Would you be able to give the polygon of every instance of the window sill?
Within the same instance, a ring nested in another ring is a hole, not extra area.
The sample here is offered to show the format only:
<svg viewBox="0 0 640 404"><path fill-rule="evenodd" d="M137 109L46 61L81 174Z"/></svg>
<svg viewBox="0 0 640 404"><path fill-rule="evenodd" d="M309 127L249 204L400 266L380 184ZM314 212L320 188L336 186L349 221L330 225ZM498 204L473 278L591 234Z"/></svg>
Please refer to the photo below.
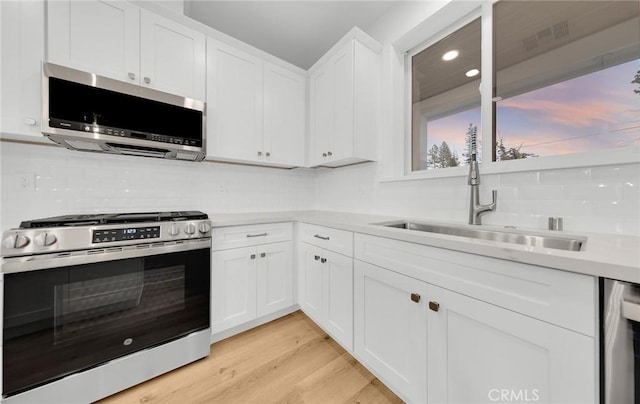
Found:
<svg viewBox="0 0 640 404"><path fill-rule="evenodd" d="M547 170L557 170L573 168L640 163L640 146L633 146L624 148L604 150L597 152L590 152L517 160L486 163L480 165L480 175L487 175ZM468 175L468 166L440 169L433 171L424 171L408 173L402 176L395 177L381 178L379 182L391 182L446 178L463 177Z"/></svg>

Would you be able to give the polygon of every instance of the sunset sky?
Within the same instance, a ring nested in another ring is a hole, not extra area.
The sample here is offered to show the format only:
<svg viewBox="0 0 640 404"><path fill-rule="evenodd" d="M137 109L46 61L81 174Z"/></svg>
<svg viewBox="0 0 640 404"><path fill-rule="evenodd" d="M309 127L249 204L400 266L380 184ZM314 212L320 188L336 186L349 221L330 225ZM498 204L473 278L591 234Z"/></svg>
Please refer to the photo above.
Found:
<svg viewBox="0 0 640 404"><path fill-rule="evenodd" d="M639 59L527 93L502 100L497 103L497 131L504 139L505 145L517 147L522 144L521 151L545 156L635 145L640 145L640 95L634 93L633 89L640 89L640 85L631 83L640 67ZM465 150L465 133L470 123L480 126L480 108L466 111L428 123L428 148L444 141L461 157Z"/></svg>

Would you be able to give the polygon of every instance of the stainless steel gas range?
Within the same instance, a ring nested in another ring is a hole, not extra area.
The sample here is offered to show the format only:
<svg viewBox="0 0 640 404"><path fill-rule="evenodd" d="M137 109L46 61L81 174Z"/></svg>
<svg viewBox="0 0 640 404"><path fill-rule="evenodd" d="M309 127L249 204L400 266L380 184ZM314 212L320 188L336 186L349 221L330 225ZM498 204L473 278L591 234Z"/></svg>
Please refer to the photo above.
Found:
<svg viewBox="0 0 640 404"><path fill-rule="evenodd" d="M2 237L3 322L2 327L2 403L85 403L94 401L208 355L210 342L210 275L211 225L206 213L191 211L63 216L22 222L19 228L6 231Z"/></svg>

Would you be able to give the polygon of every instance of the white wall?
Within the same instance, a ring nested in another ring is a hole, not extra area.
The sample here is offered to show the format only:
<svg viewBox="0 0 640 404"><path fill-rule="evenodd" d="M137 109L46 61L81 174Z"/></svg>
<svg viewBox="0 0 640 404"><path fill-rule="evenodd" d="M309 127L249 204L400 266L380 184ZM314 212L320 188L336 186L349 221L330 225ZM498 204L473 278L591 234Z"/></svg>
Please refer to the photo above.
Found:
<svg viewBox="0 0 640 404"><path fill-rule="evenodd" d="M1 187L0 228L4 230L18 225L20 221L56 215L101 212L123 212L167 210L201 210L208 214L308 209L314 205L314 172L309 170L287 170L203 162L198 163L140 157L99 154L66 150L62 147L0 142ZM23 176L35 177L35 189L23 189L21 182Z"/></svg>

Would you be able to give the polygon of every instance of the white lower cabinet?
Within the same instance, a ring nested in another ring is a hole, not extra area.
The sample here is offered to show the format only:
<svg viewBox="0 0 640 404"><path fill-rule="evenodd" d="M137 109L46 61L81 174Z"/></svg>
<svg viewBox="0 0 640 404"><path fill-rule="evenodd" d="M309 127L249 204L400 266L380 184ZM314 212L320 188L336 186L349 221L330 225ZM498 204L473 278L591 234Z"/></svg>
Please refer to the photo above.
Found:
<svg viewBox="0 0 640 404"><path fill-rule="evenodd" d="M353 350L353 259L335 252L304 243L299 243L299 302L303 311L328 332L330 336L350 352Z"/></svg>
<svg viewBox="0 0 640 404"><path fill-rule="evenodd" d="M260 317L288 307L293 304L293 289L292 242L279 243L263 245L257 248L257 274L256 278L257 286L257 316Z"/></svg>
<svg viewBox="0 0 640 404"><path fill-rule="evenodd" d="M354 350L358 360L362 363L405 401L412 403L425 403L427 398L427 322L426 307L427 283L366 263L356 260L354 264L354 341Z"/></svg>
<svg viewBox="0 0 640 404"><path fill-rule="evenodd" d="M427 288L428 306L427 316L428 377L427 382L429 403L481 403L504 402L574 403L591 403L595 401L595 359L594 339L572 331L429 284Z"/></svg>
<svg viewBox="0 0 640 404"><path fill-rule="evenodd" d="M218 251L214 251L212 256L211 299L212 333L217 333L248 322L257 318L291 306L293 303L292 242L283 242Z"/></svg>
<svg viewBox="0 0 640 404"><path fill-rule="evenodd" d="M598 395L596 334L592 333L596 319L595 284L590 277L515 263L464 254L413 244L356 234L354 268L354 356L407 403L485 403L506 402L569 403L596 403ZM532 288L520 292L520 284L535 282ZM536 306L553 306L555 313ZM490 279L499 277L502 281L484 284ZM485 293L490 286L494 292L491 296ZM592 318L592 326L584 320L588 317Z"/></svg>

